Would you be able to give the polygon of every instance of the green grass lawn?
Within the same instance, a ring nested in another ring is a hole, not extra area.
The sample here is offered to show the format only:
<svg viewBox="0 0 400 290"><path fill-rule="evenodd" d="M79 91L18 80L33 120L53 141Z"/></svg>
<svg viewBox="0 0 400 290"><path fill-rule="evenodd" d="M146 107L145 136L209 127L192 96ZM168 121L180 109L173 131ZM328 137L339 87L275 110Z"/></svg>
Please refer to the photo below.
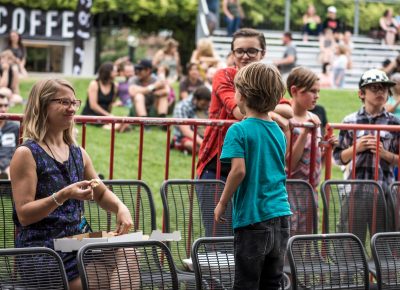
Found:
<svg viewBox="0 0 400 290"><path fill-rule="evenodd" d="M165 169L166 133L158 128L153 127L151 131L146 131L144 135L144 142L143 165L142 179L149 185L154 195L159 226L161 222L162 204L159 192L160 185L164 179ZM139 137L139 129L137 128L132 131L127 133L117 133L115 146L114 179L136 179L138 175L138 159ZM356 110L360 107L361 103L357 95L356 91L340 90L322 90L319 103L324 106L327 112L329 122L341 122L344 116ZM91 157L97 172L102 173L108 178L110 159L110 140L111 132L97 127L89 126L87 128L86 149ZM170 162L169 178L191 178L191 157L175 151L171 151ZM87 97L86 90L89 83L90 79L75 78L70 80L76 90L77 98L81 99L84 105ZM21 81L21 93L26 99L33 84L37 79L30 78ZM113 114L122 116L127 115L128 110L124 108L114 108ZM23 113L23 108L20 104L10 109L10 112ZM341 174L338 169L334 169L333 174L333 178L341 178ZM78 126L79 132L81 132L81 126Z"/></svg>

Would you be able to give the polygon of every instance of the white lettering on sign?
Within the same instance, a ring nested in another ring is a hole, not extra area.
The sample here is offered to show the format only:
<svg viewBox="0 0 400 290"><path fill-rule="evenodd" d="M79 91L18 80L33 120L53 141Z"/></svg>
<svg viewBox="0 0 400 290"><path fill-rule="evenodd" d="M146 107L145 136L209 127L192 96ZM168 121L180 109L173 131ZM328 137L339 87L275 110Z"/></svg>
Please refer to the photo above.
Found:
<svg viewBox="0 0 400 290"><path fill-rule="evenodd" d="M6 33L7 29L7 25L5 23L4 25L3 17L5 18L8 14L8 12L6 8L2 6L0 6L0 23L2 23L0 27L0 34L2 34Z"/></svg>
<svg viewBox="0 0 400 290"><path fill-rule="evenodd" d="M81 67L78 65L74 65L73 70L73 74L75 75L79 75L81 72Z"/></svg>
<svg viewBox="0 0 400 290"><path fill-rule="evenodd" d="M74 32L73 30L74 24L73 20L74 14L72 11L64 11L62 14L62 37L65 38L71 38L74 36Z"/></svg>
<svg viewBox="0 0 400 290"><path fill-rule="evenodd" d="M30 30L29 35L31 36L35 36L36 34L36 27L39 27L41 24L41 22L39 18L37 18L41 15L41 11L39 10L33 10L31 11L30 20Z"/></svg>
<svg viewBox="0 0 400 290"><path fill-rule="evenodd" d="M25 19L26 15L25 11L21 8L18 8L14 10L12 17L12 30L14 30L19 34L23 34L25 30Z"/></svg>
<svg viewBox="0 0 400 290"><path fill-rule="evenodd" d="M85 1L86 3L86 8L91 8L92 4L92 0L80 0L80 3L85 6Z"/></svg>
<svg viewBox="0 0 400 290"><path fill-rule="evenodd" d="M45 32L46 37L51 37L52 35L52 29L56 27L57 27L57 21L54 20L54 17L58 15L58 12L56 11L48 11L46 15L46 34Z"/></svg>
<svg viewBox="0 0 400 290"><path fill-rule="evenodd" d="M75 53L79 55L79 62L82 63L83 63L84 57L84 50L80 47L76 47L75 49Z"/></svg>

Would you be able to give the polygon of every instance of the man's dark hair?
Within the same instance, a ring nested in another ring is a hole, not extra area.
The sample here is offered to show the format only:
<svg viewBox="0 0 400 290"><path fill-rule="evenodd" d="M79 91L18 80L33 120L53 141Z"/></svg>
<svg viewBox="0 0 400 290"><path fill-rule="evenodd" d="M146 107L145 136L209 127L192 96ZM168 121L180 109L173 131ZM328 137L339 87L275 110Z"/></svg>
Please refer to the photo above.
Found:
<svg viewBox="0 0 400 290"><path fill-rule="evenodd" d="M209 89L205 86L200 86L195 90L193 94L193 98L197 100L205 100L210 101L211 99L211 93Z"/></svg>
<svg viewBox="0 0 400 290"><path fill-rule="evenodd" d="M291 41L293 39L292 36L291 32L286 32L285 31L284 36L290 39Z"/></svg>
<svg viewBox="0 0 400 290"><path fill-rule="evenodd" d="M231 48L232 52L234 48L234 43L237 38L242 38L257 37L258 39L262 50L266 51L266 42L264 34L254 29L248 28L243 28L238 30L233 34L233 38L231 44Z"/></svg>

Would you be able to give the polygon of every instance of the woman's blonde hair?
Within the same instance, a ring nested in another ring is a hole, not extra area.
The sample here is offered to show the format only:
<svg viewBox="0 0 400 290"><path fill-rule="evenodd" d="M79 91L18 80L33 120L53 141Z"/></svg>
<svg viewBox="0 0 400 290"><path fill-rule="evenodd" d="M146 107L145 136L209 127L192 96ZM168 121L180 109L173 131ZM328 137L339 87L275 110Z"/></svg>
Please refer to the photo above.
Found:
<svg viewBox="0 0 400 290"><path fill-rule="evenodd" d="M210 38L200 38L197 43L197 47L198 55L201 56L207 56L211 57L214 56L214 50L212 42Z"/></svg>
<svg viewBox="0 0 400 290"><path fill-rule="evenodd" d="M172 49L172 48L176 47L176 49L179 45L179 44L175 39L171 38L170 38L165 41L163 49L164 53L167 53L171 51Z"/></svg>
<svg viewBox="0 0 400 290"><path fill-rule="evenodd" d="M56 96L60 88L68 88L75 94L75 90L69 82L63 79L46 79L38 81L34 84L30 92L25 110L24 117L22 124L23 128L23 140L33 140L37 142L42 142L48 131L48 115L47 108L52 99ZM63 131L63 138L66 143L70 145L76 143L73 132L74 128L74 122L72 122L69 128Z"/></svg>
<svg viewBox="0 0 400 290"><path fill-rule="evenodd" d="M278 69L275 66L266 64L259 62L253 62L240 69L236 75L234 80L236 89L245 99L247 107L259 113L266 113L274 110L276 106L284 95L286 90L284 83Z"/></svg>
<svg viewBox="0 0 400 290"><path fill-rule="evenodd" d="M292 70L289 75L287 79L287 88L289 93L291 97L293 97L291 94L291 86L295 86L299 89L305 91L309 91L319 79L319 78L314 72L307 68L299 66L293 69Z"/></svg>

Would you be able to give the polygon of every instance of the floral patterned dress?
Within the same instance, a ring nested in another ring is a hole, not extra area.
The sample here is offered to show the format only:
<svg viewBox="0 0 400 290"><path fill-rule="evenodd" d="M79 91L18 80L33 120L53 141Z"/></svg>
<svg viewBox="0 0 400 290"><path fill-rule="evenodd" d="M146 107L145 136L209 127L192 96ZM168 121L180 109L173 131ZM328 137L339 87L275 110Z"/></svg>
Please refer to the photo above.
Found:
<svg viewBox="0 0 400 290"><path fill-rule="evenodd" d="M78 200L68 199L63 205L58 207L45 218L38 222L27 226L22 226L19 222L14 208L14 221L16 225L16 247L43 247L54 248L53 239L60 238L80 233L80 222L83 211L83 202ZM69 157L67 161L61 163L53 158L35 141L30 140L21 145L30 149L36 163L37 183L35 200L45 198L73 183L83 180L84 176L84 167L82 153L79 147L72 145L69 146ZM63 261L69 281L79 276L77 267L76 252L68 253L58 252Z"/></svg>

